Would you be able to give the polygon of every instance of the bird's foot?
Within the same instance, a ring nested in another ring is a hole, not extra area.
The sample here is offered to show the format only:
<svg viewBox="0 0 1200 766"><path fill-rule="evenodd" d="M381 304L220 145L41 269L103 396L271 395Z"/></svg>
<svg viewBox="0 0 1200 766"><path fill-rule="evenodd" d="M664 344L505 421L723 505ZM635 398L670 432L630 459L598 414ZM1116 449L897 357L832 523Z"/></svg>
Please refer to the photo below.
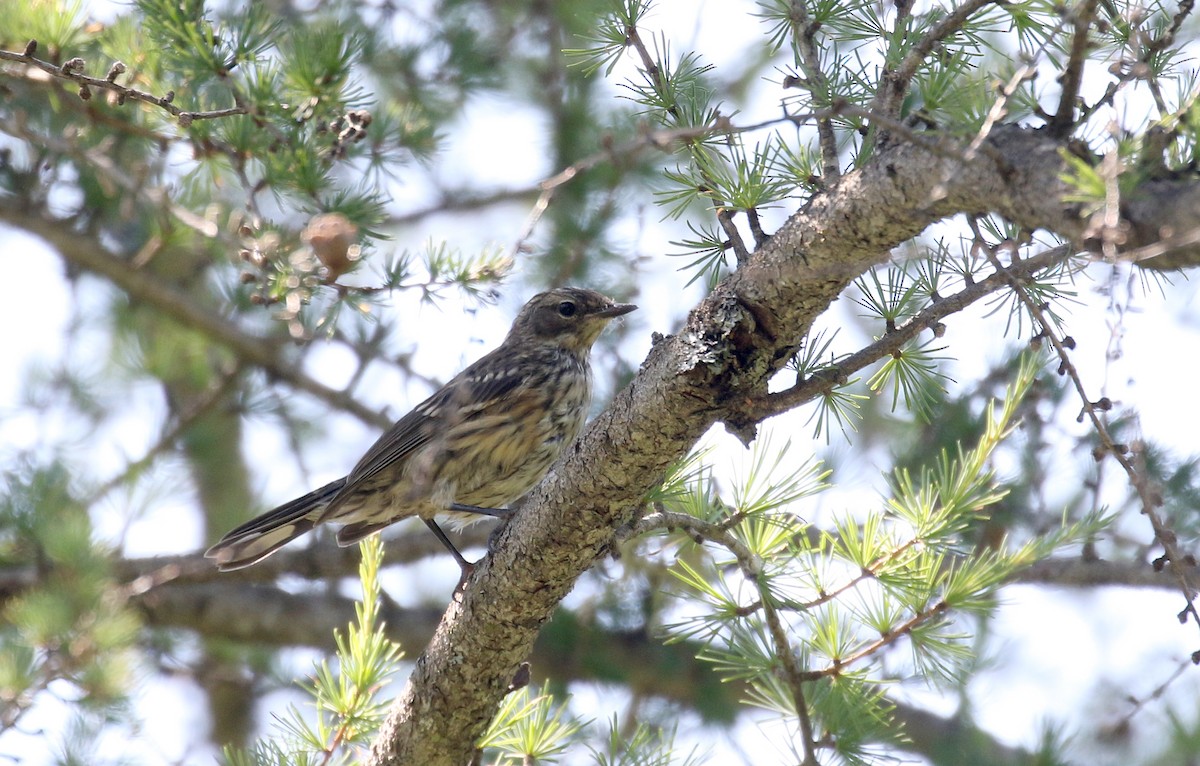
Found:
<svg viewBox="0 0 1200 766"><path fill-rule="evenodd" d="M500 509L488 508L454 502L449 504L449 510L457 512L470 513L503 519L507 519L511 517L514 512L510 509Z"/></svg>

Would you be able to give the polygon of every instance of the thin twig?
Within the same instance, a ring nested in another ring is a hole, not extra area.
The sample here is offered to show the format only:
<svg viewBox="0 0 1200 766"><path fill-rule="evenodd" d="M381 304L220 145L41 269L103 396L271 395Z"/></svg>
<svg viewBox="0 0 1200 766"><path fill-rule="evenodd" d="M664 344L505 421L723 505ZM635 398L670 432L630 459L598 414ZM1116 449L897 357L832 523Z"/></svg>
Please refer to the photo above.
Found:
<svg viewBox="0 0 1200 766"><path fill-rule="evenodd" d="M1119 731L1124 730L1136 715L1149 703L1163 697L1171 685L1177 680L1191 667L1196 663L1190 659L1179 663L1175 670L1161 683L1148 694L1142 697L1137 697L1131 694L1126 698L1132 707L1116 721L1104 727L1107 731Z"/></svg>
<svg viewBox="0 0 1200 766"><path fill-rule="evenodd" d="M1173 45L1179 30L1194 10L1194 0L1181 0L1176 13L1172 18L1171 24L1156 38L1151 40L1146 46L1146 60L1152 55L1168 48Z"/></svg>
<svg viewBox="0 0 1200 766"><path fill-rule="evenodd" d="M800 59L799 63L804 75L804 82L798 82L792 87L803 87L812 97L819 93L821 101L831 96L827 77L821 67L820 53L816 44L818 29L809 16L805 0L792 0L790 7L789 19L791 23L793 40ZM828 186L834 185L841 176L837 142L832 121L828 116L817 117L818 139L822 157L822 171L824 183Z"/></svg>
<svg viewBox="0 0 1200 766"><path fill-rule="evenodd" d="M973 161L974 157L968 158L959 143L940 137L926 137L881 113L860 107L840 99L829 108L796 114L788 114L739 127L726 120L706 126L648 131L623 144L602 150L577 161L531 187L497 192L462 206L468 208L498 203L534 194L538 196L508 254L508 259L513 259L525 250L529 239L560 188L580 175L606 161L627 163L633 157L648 148L670 151L678 144L715 136L728 136L760 131L784 123L800 125L812 120L841 115L857 116L882 126L935 155L961 163ZM440 211L439 205L404 216L397 221L406 221ZM975 150L993 156L986 145L979 145ZM770 238L759 227L756 237ZM733 241L728 229L722 221L722 226ZM751 221L752 232L755 224Z"/></svg>
<svg viewBox="0 0 1200 766"><path fill-rule="evenodd" d="M852 654L839 658L823 669L808 672L813 679L827 676L836 676L844 672L847 667L870 657L913 631L917 627L949 610L949 604L943 600L939 600L926 609L917 611L909 619L872 642L861 647Z"/></svg>
<svg viewBox="0 0 1200 766"><path fill-rule="evenodd" d="M1082 82L1084 65L1087 60L1091 27L1095 20L1095 11L1098 0L1082 0L1073 11L1074 33L1072 39L1067 65L1059 77L1062 87L1058 108L1049 125L1052 135L1058 138L1066 138L1074 128L1076 104Z"/></svg>
<svg viewBox="0 0 1200 766"><path fill-rule="evenodd" d="M749 208L746 213L750 229L755 241L756 248L762 246L770 239L770 235L766 234L762 227L757 208Z"/></svg>
<svg viewBox="0 0 1200 766"><path fill-rule="evenodd" d="M747 247L734 220L735 213L727 208L722 207L717 209L716 215L718 222L727 238L728 248L733 250L738 264L744 264L749 258L751 253Z"/></svg>
<svg viewBox="0 0 1200 766"><path fill-rule="evenodd" d="M931 26L924 36L912 46L894 70L884 71L880 79L880 87L871 103L870 111L893 118L899 115L900 106L912 79L920 67L927 63L930 53L945 39L958 32L975 13L987 5L998 4L1002 0L969 0L958 4L945 16Z"/></svg>
<svg viewBox="0 0 1200 766"><path fill-rule="evenodd" d="M1033 62L1019 68L1005 85L993 103L980 128L970 143L964 155L966 162L974 159L993 129L1007 113L1007 104L1021 83L1037 74Z"/></svg>
<svg viewBox="0 0 1200 766"><path fill-rule="evenodd" d="M118 96L119 101L130 100L141 102L164 110L177 118L181 126L185 127L196 120L207 120L251 113L246 107L240 105L224 109L204 111L184 110L174 103L175 94L173 90L160 97L143 91L118 84L114 79L126 70L124 65L116 61L110 68L108 78L99 78L83 74L86 64L82 58L73 58L59 66L33 56L37 49L37 40L31 40L22 54L0 49L0 59L33 66L57 79L78 83L81 88L81 98L92 88L113 92Z"/></svg>
<svg viewBox="0 0 1200 766"><path fill-rule="evenodd" d="M101 176L119 188L132 194L152 207L164 210L180 223L209 239L220 239L226 244L234 248L238 243L232 237L223 236L216 223L198 215L187 208L174 202L164 188L147 186L117 164L109 154L98 148L88 148L63 138L37 132L30 129L24 114L16 114L11 121L0 122L0 131L48 150L83 161Z"/></svg>
<svg viewBox="0 0 1200 766"><path fill-rule="evenodd" d="M968 159L958 140L948 138L935 134L923 134L884 113L864 108L850 102L842 100L836 102L831 108L833 113L859 117L867 120L877 127L885 128L890 134L899 135L910 143L923 149L934 155L960 163L971 162L974 158ZM985 152L989 147L981 147ZM997 152L994 157L1000 158Z"/></svg>
<svg viewBox="0 0 1200 766"><path fill-rule="evenodd" d="M804 753L803 766L818 766L816 755L817 742L803 689L806 680L811 680L811 674L802 670L798 663L798 654L792 645L774 603L774 598L764 574L762 558L734 536L725 525L709 523L683 513L658 510L656 522L670 528L679 528L696 532L706 538L723 546L734 555L742 572L757 587L759 599L750 611L761 610L773 643L775 657L779 660L790 691L800 727Z"/></svg>
<svg viewBox="0 0 1200 766"><path fill-rule="evenodd" d="M772 596L764 574L760 571L753 580L758 588L763 606L764 615L775 651L775 655L782 666L785 678L792 695L792 700L798 719L804 755L802 766L820 766L816 756L817 742L803 687L808 675L801 668L798 661L798 653L792 645L772 600Z"/></svg>
<svg viewBox="0 0 1200 766"><path fill-rule="evenodd" d="M1070 245L1061 245L1013 264L1006 273L995 272L984 279L969 284L956 294L943 298L910 318L871 344L808 377L790 388L744 403L737 411L738 416L756 422L795 408L833 390L863 368L893 353L927 329L936 328L942 319L1009 285L1011 277L1027 278L1044 269L1050 268L1066 260L1072 252Z"/></svg>
<svg viewBox="0 0 1200 766"><path fill-rule="evenodd" d="M812 116L807 113L803 115L786 115L743 126L735 126L725 120L709 126L648 131L623 144L605 149L576 161L527 190L516 190L497 194L494 201L503 201L537 192L538 197L507 256L512 259L525 250L528 240L559 189L585 172L605 162L626 163L648 147L671 152L678 144L719 135L731 135L758 131L783 123L796 123Z"/></svg>
<svg viewBox="0 0 1200 766"><path fill-rule="evenodd" d="M1163 548L1165 555L1156 562L1156 566L1165 564L1176 578L1187 604L1180 614L1181 621L1190 616L1200 629L1200 614L1195 606L1196 586L1191 583L1187 570L1188 557L1179 550L1176 533L1169 527L1156 510L1162 503L1161 490L1151 486L1144 465L1134 465L1143 460L1143 450L1134 449L1132 458L1130 448L1115 441L1109 432L1103 416L1107 408L1089 398L1080 375L1070 359L1066 343L1058 336L1042 305L1031 298L1022 280L1001 264L994 248L986 242L976 218L970 218L969 224L980 247L994 267L1009 280L1017 297L1041 327L1041 333L1051 344L1060 360L1060 373L1066 375L1073 385L1082 404L1082 415L1088 418L1100 441L1100 447L1096 454L1098 460L1110 454L1123 469L1142 504L1142 513L1149 519L1156 539ZM1193 661L1200 663L1200 650L1193 655Z"/></svg>
<svg viewBox="0 0 1200 766"><path fill-rule="evenodd" d="M97 245L95 241L76 233L62 222L29 216L25 210L18 219L0 204L0 219L10 220L22 228L45 239L75 266L99 274L135 299L228 348L245 363L261 368L269 376L313 396L334 408L351 414L368 424L383 428L391 424L391 419L361 403L350 392L332 388L308 376L282 354L279 339L250 335L232 321L195 302L189 295L164 283Z"/></svg>

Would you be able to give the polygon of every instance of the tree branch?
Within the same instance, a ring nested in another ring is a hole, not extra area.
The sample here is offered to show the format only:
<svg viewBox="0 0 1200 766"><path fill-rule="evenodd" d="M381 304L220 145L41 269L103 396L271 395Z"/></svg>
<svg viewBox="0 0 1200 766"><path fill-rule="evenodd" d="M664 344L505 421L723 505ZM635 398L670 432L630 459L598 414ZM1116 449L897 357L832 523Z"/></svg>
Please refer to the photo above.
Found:
<svg viewBox="0 0 1200 766"><path fill-rule="evenodd" d="M731 722L740 709L739 700L744 690L738 684L724 684L711 667L695 659L700 647L693 643L663 644L643 631L615 632L584 621L572 613L560 610L536 642L532 655L535 678L551 672L557 682L584 681L621 684L636 695L649 695L689 706L710 721ZM138 596L133 602L149 625L161 628L187 628L207 638L219 638L260 646L309 646L333 652L335 630L343 631L356 620L355 600L323 589L314 592L294 593L263 585L224 581L197 584L171 583ZM388 637L400 643L411 654L428 642L443 611L439 608L404 608L386 597L379 613Z"/></svg>
<svg viewBox="0 0 1200 766"><path fill-rule="evenodd" d="M1062 90L1057 110L1050 123L1050 129L1056 137L1066 138L1074 128L1077 101L1090 45L1090 32L1095 19L1095 11L1098 0L1084 0L1068 11L1073 17L1074 33L1072 39L1067 65L1059 77L1062 84Z"/></svg>
<svg viewBox="0 0 1200 766"><path fill-rule="evenodd" d="M932 51L947 38L959 32L972 16L987 5L995 4L999 0L965 0L957 4L943 17L931 25L919 41L909 49L899 64L893 70L885 70L880 80L880 87L872 101L870 110L894 118L899 115L900 105L917 70L928 61Z"/></svg>
<svg viewBox="0 0 1200 766"><path fill-rule="evenodd" d="M308 376L282 352L282 341L250 335L220 314L196 304L189 295L164 283L99 246L94 238L76 233L67 222L48 219L0 202L0 219L46 240L68 261L80 268L106 278L136 301L142 302L183 325L196 331L227 348L244 363L259 367L273 377L324 402L335 409L349 413L367 423L383 429L392 424L390 419L360 402L348 392L332 388Z"/></svg>
<svg viewBox="0 0 1200 766"><path fill-rule="evenodd" d="M331 536L314 533L314 543L308 547L293 545L282 550L254 566L229 572L220 572L200 553L117 560L114 564L114 575L134 595L170 583L200 584L217 581L236 584L271 583L283 576L299 577L315 581L328 581L336 578L357 576L359 555L357 547L338 547ZM446 555L445 547L414 521L411 526L399 525L385 533L386 566L403 565ZM461 550L486 547L493 526L481 522L458 532L447 530L447 534ZM0 569L0 595L7 592L4 586L6 578ZM14 583L24 579L13 570Z"/></svg>
<svg viewBox="0 0 1200 766"><path fill-rule="evenodd" d="M856 372L898 350L926 330L936 327L941 320L1009 285L1010 277L1027 278L1064 260L1070 253L1070 246L1059 246L1014 263L1003 271L997 271L980 281L972 283L953 295L939 300L862 349L826 367L788 389L746 401L736 416L739 427L753 425L766 418L795 408L835 389Z"/></svg>
<svg viewBox="0 0 1200 766"><path fill-rule="evenodd" d="M521 662L528 658L538 632L581 574L606 552L616 529L630 521L645 492L736 402L764 395L769 378L783 367L816 317L864 270L882 261L890 248L911 238L935 221L960 212L996 211L1028 229L1050 229L1072 242L1081 239L1085 224L1072 206L1048 202L1066 197L1059 143L1036 131L1000 125L986 141L992 152L980 154L974 163L950 167L950 161L908 144L889 147L796 213L756 254L692 312L683 331L656 344L638 374L555 467L510 524L499 533L492 554L483 560L447 611L438 630L384 724L374 745L371 764L464 764Z"/></svg>
<svg viewBox="0 0 1200 766"><path fill-rule="evenodd" d="M97 78L83 73L86 64L82 58L72 58L60 66L34 57L39 43L35 40L30 40L23 53L18 53L0 49L0 59L25 64L36 68L57 79L76 83L80 86L79 97L87 101L91 96L91 89L106 90L116 94L120 104L128 100L141 102L164 110L176 118L183 128L196 120L213 119L236 115L249 114L249 110L241 106L209 111L187 111L173 103L175 95L174 91L170 91L162 97L117 84L115 79L126 71L126 66L121 62L112 62L105 78Z"/></svg>

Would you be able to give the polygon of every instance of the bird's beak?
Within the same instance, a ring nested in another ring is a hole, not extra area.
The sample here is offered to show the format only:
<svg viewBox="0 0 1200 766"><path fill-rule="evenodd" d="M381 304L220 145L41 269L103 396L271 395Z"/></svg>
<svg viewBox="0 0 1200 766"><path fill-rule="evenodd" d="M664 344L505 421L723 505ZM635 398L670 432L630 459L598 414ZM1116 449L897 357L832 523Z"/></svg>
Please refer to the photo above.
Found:
<svg viewBox="0 0 1200 766"><path fill-rule="evenodd" d="M613 318L627 314L639 308L633 304L615 304L595 312L593 316L605 318Z"/></svg>

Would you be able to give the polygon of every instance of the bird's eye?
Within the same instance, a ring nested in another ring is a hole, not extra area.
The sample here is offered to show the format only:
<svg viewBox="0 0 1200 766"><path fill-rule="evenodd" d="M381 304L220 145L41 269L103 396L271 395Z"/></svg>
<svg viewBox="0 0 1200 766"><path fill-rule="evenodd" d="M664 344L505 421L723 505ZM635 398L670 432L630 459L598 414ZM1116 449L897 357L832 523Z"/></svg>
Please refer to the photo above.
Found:
<svg viewBox="0 0 1200 766"><path fill-rule="evenodd" d="M559 304L557 309L560 316L566 317L570 317L575 315L577 311L577 307L576 304L570 301L564 301Z"/></svg>

